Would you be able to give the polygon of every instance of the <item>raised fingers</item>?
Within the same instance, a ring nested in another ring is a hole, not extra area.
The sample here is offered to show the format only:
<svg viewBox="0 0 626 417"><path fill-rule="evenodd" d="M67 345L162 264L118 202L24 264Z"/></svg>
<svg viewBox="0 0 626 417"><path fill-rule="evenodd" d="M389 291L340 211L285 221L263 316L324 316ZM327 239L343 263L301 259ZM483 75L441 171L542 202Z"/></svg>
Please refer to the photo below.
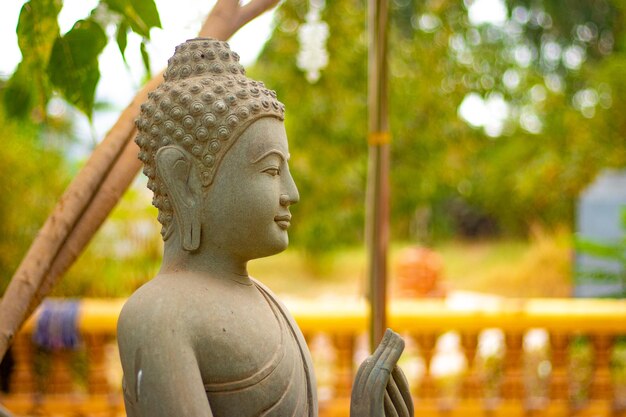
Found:
<svg viewBox="0 0 626 417"><path fill-rule="evenodd" d="M399 335L388 329L379 345L373 354L362 363L357 372L353 388L351 410L351 416L379 416L382 412L385 417L413 417L413 406L407 382L401 370L397 367L397 363L404 349L404 342Z"/></svg>
<svg viewBox="0 0 626 417"><path fill-rule="evenodd" d="M353 387L360 396L371 391L370 381L370 377L375 366L385 352L392 335L386 333L374 353L363 362L360 366L357 373Z"/></svg>
<svg viewBox="0 0 626 417"><path fill-rule="evenodd" d="M396 386L403 399L403 403L407 406L408 415L412 417L414 414L414 408L409 385L406 377L400 367L396 365L393 370L391 378Z"/></svg>
<svg viewBox="0 0 626 417"><path fill-rule="evenodd" d="M386 391L384 395L384 417L400 417L394 405L393 401L390 397L389 393Z"/></svg>
<svg viewBox="0 0 626 417"><path fill-rule="evenodd" d="M407 404L407 400L405 398L402 394L399 388L394 379L394 376L392 372L392 376L389 380L386 389L386 395L388 395L393 405L393 407L396 411L399 417L412 417L412 411L409 410L412 409L412 401L409 394L409 404Z"/></svg>
<svg viewBox="0 0 626 417"><path fill-rule="evenodd" d="M372 362L372 357L367 357L364 361L360 366L357 372L353 386L353 398L355 394L358 396L362 396L364 392L365 387L364 386L366 382L372 367L373 367Z"/></svg>
<svg viewBox="0 0 626 417"><path fill-rule="evenodd" d="M371 373L366 384L374 389L374 387L385 387L393 369L402 353L404 349L404 342L398 334L388 329L385 334L384 339L386 343L380 356L377 358Z"/></svg>

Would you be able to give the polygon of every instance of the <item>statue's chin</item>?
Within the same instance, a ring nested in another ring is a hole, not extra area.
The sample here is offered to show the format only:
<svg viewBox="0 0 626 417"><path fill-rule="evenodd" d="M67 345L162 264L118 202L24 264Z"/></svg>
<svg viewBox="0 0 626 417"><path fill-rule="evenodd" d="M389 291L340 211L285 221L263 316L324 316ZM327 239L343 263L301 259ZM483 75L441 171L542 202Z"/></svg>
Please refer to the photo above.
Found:
<svg viewBox="0 0 626 417"><path fill-rule="evenodd" d="M275 240L266 244L261 247L254 248L257 249L250 252L250 256L249 259L255 259L267 257L277 254L284 251L288 247L289 241L287 233L284 233L284 238Z"/></svg>

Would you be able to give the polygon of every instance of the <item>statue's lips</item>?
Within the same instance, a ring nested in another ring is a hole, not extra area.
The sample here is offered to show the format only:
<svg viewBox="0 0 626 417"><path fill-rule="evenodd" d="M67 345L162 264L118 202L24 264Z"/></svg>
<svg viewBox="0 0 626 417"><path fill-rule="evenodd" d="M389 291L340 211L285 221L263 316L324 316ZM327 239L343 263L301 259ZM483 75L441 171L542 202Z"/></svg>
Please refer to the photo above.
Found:
<svg viewBox="0 0 626 417"><path fill-rule="evenodd" d="M287 214L288 215L277 216L273 219L278 225L281 228L286 230L290 227L291 215Z"/></svg>

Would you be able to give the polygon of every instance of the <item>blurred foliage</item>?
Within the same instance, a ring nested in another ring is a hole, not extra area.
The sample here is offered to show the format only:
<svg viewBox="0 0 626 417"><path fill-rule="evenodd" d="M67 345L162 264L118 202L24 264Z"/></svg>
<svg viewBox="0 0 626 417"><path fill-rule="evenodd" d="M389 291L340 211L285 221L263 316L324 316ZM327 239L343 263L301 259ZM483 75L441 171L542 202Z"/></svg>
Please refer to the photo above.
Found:
<svg viewBox="0 0 626 417"><path fill-rule="evenodd" d="M390 111L392 138L392 227L395 238L439 238L457 234L471 236L489 234L526 235L534 224L549 228L572 225L575 198L603 166L626 166L626 120L621 113L626 104L626 63L623 3L604 0L535 1L507 0L508 18L500 24L471 24L468 15L468 2L435 0L396 0L391 3L389 37ZM296 66L297 29L307 13L307 1L299 0L285 2L277 11L274 34L250 74L275 89L287 108L287 128L293 155L292 170L303 197L296 210L298 222L292 233L294 242L315 255L337 246L362 241L367 157L367 44L365 3L352 0L328 2L322 16L331 29L328 42L329 64L316 84L309 84ZM468 123L459 116L467 102L487 106L489 120Z"/></svg>
<svg viewBox="0 0 626 417"><path fill-rule="evenodd" d="M133 186L128 190L92 240L84 252L68 271L53 291L54 296L77 297L86 295L104 297L128 297L138 288L157 274L162 259L162 240L159 232L160 226L156 219L157 211L150 203L152 195L143 182Z"/></svg>
<svg viewBox="0 0 626 417"><path fill-rule="evenodd" d="M105 30L110 26L114 26L116 33L115 39L123 56L126 48L128 32L132 30L143 38L140 48L148 73L149 68L145 46L145 42L150 38L150 28L161 26L159 15L153 0L100 0L89 16L76 22L67 33L61 35L58 23L58 17L63 5L62 0L29 0L22 6L17 26L18 43L22 54L22 59L8 83L4 97L4 103L9 115L15 117L30 117L37 121L47 120L47 105L52 96L53 92L57 92L91 119L93 111L96 87L100 77L98 57L108 42Z"/></svg>
<svg viewBox="0 0 626 417"><path fill-rule="evenodd" d="M0 267L0 293L3 293L10 279L39 229L57 201L69 179L63 157L59 149L50 144L48 139L51 135L50 126L44 128L27 121L17 121L7 117L2 106L0 106L0 126L3 133L2 150L0 154L0 193L2 200L0 207Z"/></svg>
<svg viewBox="0 0 626 417"><path fill-rule="evenodd" d="M0 99L0 127L4 133L2 150L0 154L0 193L3 197L0 207L0 269L0 295L4 292L11 278L36 235L58 201L75 170L68 162L64 153L66 147L74 138L73 127L67 113L57 116L49 116L46 124L36 123L28 119L18 119L7 117ZM104 297L127 296L155 275L159 267L162 254L162 244L156 210L151 204L151 193L142 182L129 189L84 251L53 291L54 296L97 296ZM0 94L7 94L0 81Z"/></svg>

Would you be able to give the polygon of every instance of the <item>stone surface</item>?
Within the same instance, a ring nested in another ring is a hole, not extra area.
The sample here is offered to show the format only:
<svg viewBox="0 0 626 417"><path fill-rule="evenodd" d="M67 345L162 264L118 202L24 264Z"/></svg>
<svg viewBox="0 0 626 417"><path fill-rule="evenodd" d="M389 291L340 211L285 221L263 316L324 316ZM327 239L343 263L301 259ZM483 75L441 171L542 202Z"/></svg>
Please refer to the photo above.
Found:
<svg viewBox="0 0 626 417"><path fill-rule="evenodd" d="M124 374L124 396L128 416L317 416L315 379L310 355L304 339L293 318L272 292L247 274L248 260L273 255L287 248L291 216L289 207L299 201L299 194L288 167L289 151L284 125L284 106L259 82L247 79L235 53L223 42L199 38L180 45L169 63L164 83L151 94L137 121L140 155L159 214L164 240L164 258L159 274L129 297L118 322L118 339ZM405 378L395 365L403 349L403 339L389 330L376 352L360 367L353 396L351 416L413 415Z"/></svg>

